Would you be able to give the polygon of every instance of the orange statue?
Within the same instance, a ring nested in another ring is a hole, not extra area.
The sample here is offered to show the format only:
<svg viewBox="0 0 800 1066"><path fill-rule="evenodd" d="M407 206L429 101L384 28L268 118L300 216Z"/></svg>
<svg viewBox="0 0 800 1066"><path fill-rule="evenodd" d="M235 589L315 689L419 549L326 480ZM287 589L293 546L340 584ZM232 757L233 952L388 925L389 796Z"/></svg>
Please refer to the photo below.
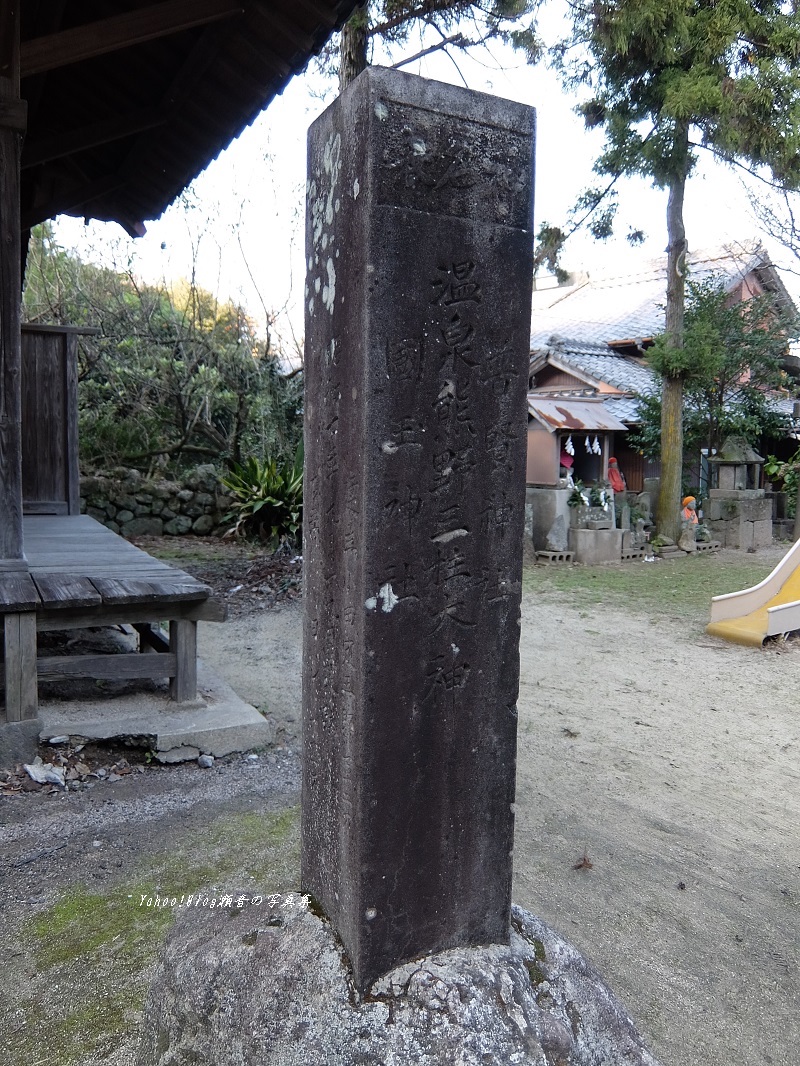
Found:
<svg viewBox="0 0 800 1066"><path fill-rule="evenodd" d="M624 476L618 466L616 458L610 457L608 463L608 480L615 494L626 492L626 484Z"/></svg>

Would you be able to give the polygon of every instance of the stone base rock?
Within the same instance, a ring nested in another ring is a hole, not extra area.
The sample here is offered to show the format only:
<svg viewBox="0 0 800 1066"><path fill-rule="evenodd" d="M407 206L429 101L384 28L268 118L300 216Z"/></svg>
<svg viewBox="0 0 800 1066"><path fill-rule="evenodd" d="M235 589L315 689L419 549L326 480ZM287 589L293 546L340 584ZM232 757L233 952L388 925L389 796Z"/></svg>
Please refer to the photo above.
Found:
<svg viewBox="0 0 800 1066"><path fill-rule="evenodd" d="M10 768L19 763L32 762L38 751L38 736L41 722L37 718L25 720L20 722L0 723L0 768Z"/></svg>
<svg viewBox="0 0 800 1066"><path fill-rule="evenodd" d="M459 1066L657 1066L621 1005L582 956L534 916L517 907L513 908L511 945L448 950L399 967L375 983L364 998L356 995L342 950L328 922L308 910L299 897L283 897L278 903L182 912L168 940L152 985L145 1013L146 1027L138 1053L137 1066L178 1066L185 1063L236 1066Z"/></svg>
<svg viewBox="0 0 800 1066"><path fill-rule="evenodd" d="M689 528L682 531L678 542L678 547L685 552L696 552L696 542L695 533L693 528Z"/></svg>

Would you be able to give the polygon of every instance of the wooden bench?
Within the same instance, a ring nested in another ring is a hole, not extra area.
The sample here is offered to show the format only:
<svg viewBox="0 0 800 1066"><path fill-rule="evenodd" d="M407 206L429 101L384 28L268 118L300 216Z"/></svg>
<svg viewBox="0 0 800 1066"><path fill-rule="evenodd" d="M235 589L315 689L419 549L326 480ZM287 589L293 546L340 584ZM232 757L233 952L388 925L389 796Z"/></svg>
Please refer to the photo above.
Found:
<svg viewBox="0 0 800 1066"><path fill-rule="evenodd" d="M59 680L80 677L124 679L169 677L171 698L180 703L196 699L196 628L198 620L223 621L225 608L211 597L211 590L189 575L155 559L87 516L29 516L24 519L24 542L29 571L0 572L0 614L3 626L3 657L0 680L5 693L6 721L20 721L38 715L38 679ZM140 649L158 653L137 655L37 656L37 634L41 632L129 624L139 632ZM169 623L169 638L161 637L156 627L162 622Z"/></svg>

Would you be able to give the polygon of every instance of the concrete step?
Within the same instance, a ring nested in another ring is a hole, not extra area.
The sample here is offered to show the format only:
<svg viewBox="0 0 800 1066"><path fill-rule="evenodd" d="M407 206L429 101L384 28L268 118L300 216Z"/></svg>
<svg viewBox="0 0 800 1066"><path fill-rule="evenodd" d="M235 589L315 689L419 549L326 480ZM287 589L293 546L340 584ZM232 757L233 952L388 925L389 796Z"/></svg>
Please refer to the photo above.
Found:
<svg viewBox="0 0 800 1066"><path fill-rule="evenodd" d="M165 686L162 693L140 693L102 698L91 701L48 701L39 705L40 740L44 741L58 735L78 736L89 739L136 738L148 745L158 761L168 763L192 760L205 753L220 757L238 751L268 747L274 740L274 726L253 707L242 700L220 677L198 660L198 688L202 696L192 703L176 704L168 699Z"/></svg>
<svg viewBox="0 0 800 1066"><path fill-rule="evenodd" d="M654 554L660 558L665 559L671 559L686 558L688 553L685 552L675 545L669 545L671 546L655 547L653 548Z"/></svg>

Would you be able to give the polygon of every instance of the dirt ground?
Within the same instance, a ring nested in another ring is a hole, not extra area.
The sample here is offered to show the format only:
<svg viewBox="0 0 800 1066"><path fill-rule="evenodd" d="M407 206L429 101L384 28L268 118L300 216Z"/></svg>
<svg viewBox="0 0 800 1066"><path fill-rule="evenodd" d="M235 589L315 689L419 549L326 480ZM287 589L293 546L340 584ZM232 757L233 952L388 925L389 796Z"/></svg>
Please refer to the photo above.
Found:
<svg viewBox="0 0 800 1066"><path fill-rule="evenodd" d="M662 1066L795 1066L800 1060L800 1016L797 1011L800 956L800 726L797 721L800 645L790 642L762 650L734 647L704 635L701 609L689 614L645 598L609 603L552 587L539 572L526 581L522 614L514 898L563 933L592 960L627 1007ZM41 920L36 951L23 938L37 915L61 922L58 900L66 886L86 886L97 894L130 889L156 852L187 855L186 864L218 860L225 842L264 815L273 819L299 802L301 608L295 596L247 592L227 624L202 626L199 654L244 697L276 721L279 747L254 759L233 755L211 769L143 767L112 783L99 779L66 794L46 791L0 798L0 872L6 930L1 942L8 964L0 982L0 1042L11 1045L10 1063L35 1066L37 1045L43 1061L129 1063L140 1000L119 1007L122 1034L103 1044L103 1033L77 1058L46 1056L61 993L48 968ZM242 870L243 881L280 872L273 884L291 885L296 879L296 826L275 835L259 866ZM242 579L233 564L217 577L228 594ZM727 565L724 557L658 564L663 567ZM107 975L115 972L114 941L103 942ZM759 562L776 562L785 548L759 554ZM74 973L62 959L60 980Z"/></svg>

